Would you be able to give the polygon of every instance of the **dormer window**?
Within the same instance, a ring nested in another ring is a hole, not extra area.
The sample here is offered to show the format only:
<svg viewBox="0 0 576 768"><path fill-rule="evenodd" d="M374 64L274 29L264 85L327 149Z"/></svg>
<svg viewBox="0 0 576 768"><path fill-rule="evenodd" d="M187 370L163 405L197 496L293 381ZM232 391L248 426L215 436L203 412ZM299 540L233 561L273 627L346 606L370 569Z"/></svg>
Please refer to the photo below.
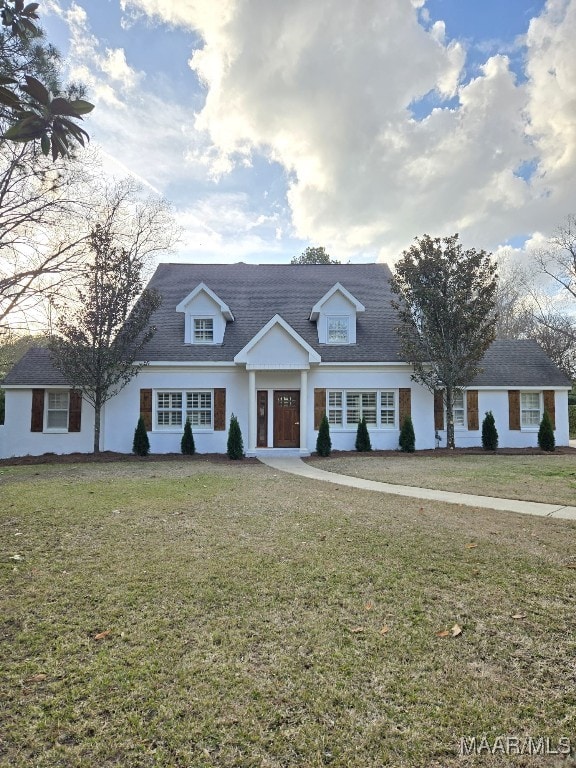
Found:
<svg viewBox="0 0 576 768"><path fill-rule="evenodd" d="M332 344L349 344L349 322L350 318L347 316L327 316L327 343Z"/></svg>
<svg viewBox="0 0 576 768"><path fill-rule="evenodd" d="M212 344L214 341L214 323L213 318L193 318L193 343L200 344Z"/></svg>

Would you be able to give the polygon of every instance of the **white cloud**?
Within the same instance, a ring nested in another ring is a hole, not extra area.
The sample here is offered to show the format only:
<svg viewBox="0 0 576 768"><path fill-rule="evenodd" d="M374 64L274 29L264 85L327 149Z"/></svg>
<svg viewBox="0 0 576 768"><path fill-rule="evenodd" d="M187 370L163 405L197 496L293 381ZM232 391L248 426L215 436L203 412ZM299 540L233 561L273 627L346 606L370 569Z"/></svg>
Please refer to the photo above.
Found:
<svg viewBox="0 0 576 768"><path fill-rule="evenodd" d="M191 66L206 88L206 100L193 125L210 140L206 143L193 133L182 106L153 104L153 109L170 109L189 142L186 155L192 165L209 166L215 178L224 176L237 164L248 164L259 153L286 168L293 222L298 235L327 245L335 257L378 255L393 259L416 235L460 232L466 244L492 248L516 235L551 230L568 212L576 210L576 193L573 182L576 158L576 0L549 0L541 17L532 20L526 40L526 80L517 81L506 55L491 56L473 81L462 82L466 52L460 43L448 40L442 21L425 30L417 19L427 17L423 0L389 0L385 3L367 3L361 0L293 0L289 3L247 0L122 0L126 16L141 14L195 31L204 41L191 55ZM440 106L422 121L413 118L410 106L432 93ZM536 170L532 178L522 178L519 170L533 164ZM165 132L167 123L158 116L156 130Z"/></svg>

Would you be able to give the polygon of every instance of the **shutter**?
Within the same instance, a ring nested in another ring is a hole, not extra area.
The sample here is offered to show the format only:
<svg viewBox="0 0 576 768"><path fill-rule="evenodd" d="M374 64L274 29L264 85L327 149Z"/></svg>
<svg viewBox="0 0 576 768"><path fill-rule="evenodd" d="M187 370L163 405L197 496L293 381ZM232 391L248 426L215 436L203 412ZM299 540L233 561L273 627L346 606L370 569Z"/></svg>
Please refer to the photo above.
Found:
<svg viewBox="0 0 576 768"><path fill-rule="evenodd" d="M467 404L467 426L468 430L479 430L478 400L478 390L466 390Z"/></svg>
<svg viewBox="0 0 576 768"><path fill-rule="evenodd" d="M443 390L435 390L434 395L434 422L435 430L444 430L444 399Z"/></svg>
<svg viewBox="0 0 576 768"><path fill-rule="evenodd" d="M69 423L68 432L81 432L82 393L78 390L71 390L69 397Z"/></svg>
<svg viewBox="0 0 576 768"><path fill-rule="evenodd" d="M509 390L508 393L509 415L509 430L521 430L520 415L520 390Z"/></svg>
<svg viewBox="0 0 576 768"><path fill-rule="evenodd" d="M140 416L143 420L147 431L152 431L152 389L140 389Z"/></svg>
<svg viewBox="0 0 576 768"><path fill-rule="evenodd" d="M544 402L544 410L548 413L554 430L556 429L555 418L555 392L552 390L546 390L543 392Z"/></svg>
<svg viewBox="0 0 576 768"><path fill-rule="evenodd" d="M322 388L314 388L314 429L319 430L321 420L326 410L326 389Z"/></svg>
<svg viewBox="0 0 576 768"><path fill-rule="evenodd" d="M45 393L44 389L32 389L32 396L31 419L31 432L43 432L44 420L44 399Z"/></svg>
<svg viewBox="0 0 576 768"><path fill-rule="evenodd" d="M226 431L226 388L218 388L214 390L214 431Z"/></svg>
<svg viewBox="0 0 576 768"><path fill-rule="evenodd" d="M399 388L399 424L401 429L403 424L406 417L409 416L411 417L411 388Z"/></svg>

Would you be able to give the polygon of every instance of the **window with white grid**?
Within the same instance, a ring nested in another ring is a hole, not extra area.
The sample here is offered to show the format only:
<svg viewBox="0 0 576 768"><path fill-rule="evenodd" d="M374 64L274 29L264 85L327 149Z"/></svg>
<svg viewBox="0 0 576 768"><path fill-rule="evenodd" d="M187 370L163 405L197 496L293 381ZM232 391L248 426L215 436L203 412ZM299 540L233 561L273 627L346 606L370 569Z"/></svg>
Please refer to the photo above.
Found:
<svg viewBox="0 0 576 768"><path fill-rule="evenodd" d="M380 393L381 403L380 411L381 417L381 427L394 427L395 423L395 396L394 391L383 391Z"/></svg>
<svg viewBox="0 0 576 768"><path fill-rule="evenodd" d="M391 390L380 390L364 392L356 391L328 390L327 395L327 413L329 424L338 429L355 429L359 421L364 417L367 424L375 428L388 429L394 429L397 422L397 391Z"/></svg>
<svg viewBox="0 0 576 768"><path fill-rule="evenodd" d="M193 322L194 332L193 337L194 343L205 344L213 343L214 337L213 318L194 318Z"/></svg>
<svg viewBox="0 0 576 768"><path fill-rule="evenodd" d="M465 410L464 391L454 391L453 396L453 410L454 426L462 429L465 425Z"/></svg>
<svg viewBox="0 0 576 768"><path fill-rule="evenodd" d="M342 426L343 422L343 392L333 391L328 393L328 420L330 425Z"/></svg>
<svg viewBox="0 0 576 768"><path fill-rule="evenodd" d="M539 426L542 417L541 414L540 392L528 392L526 393L521 393L521 426L527 428L534 428Z"/></svg>
<svg viewBox="0 0 576 768"><path fill-rule="evenodd" d="M210 428L212 425L212 391L198 391L196 392L186 392L186 415L193 427Z"/></svg>
<svg viewBox="0 0 576 768"><path fill-rule="evenodd" d="M327 316L327 342L333 344L348 344L349 338L349 318L346 316Z"/></svg>
<svg viewBox="0 0 576 768"><path fill-rule="evenodd" d="M157 426L160 428L178 427L183 425L182 414L182 392L157 392Z"/></svg>
<svg viewBox="0 0 576 768"><path fill-rule="evenodd" d="M48 391L46 415L46 429L59 429L68 430L69 403L69 392Z"/></svg>

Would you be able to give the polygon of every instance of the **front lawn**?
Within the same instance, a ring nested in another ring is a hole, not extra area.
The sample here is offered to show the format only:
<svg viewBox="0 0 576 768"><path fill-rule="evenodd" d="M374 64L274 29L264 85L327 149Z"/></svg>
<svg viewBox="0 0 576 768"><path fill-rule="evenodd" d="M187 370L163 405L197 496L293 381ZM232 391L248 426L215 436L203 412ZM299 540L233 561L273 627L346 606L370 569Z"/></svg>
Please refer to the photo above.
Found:
<svg viewBox="0 0 576 768"><path fill-rule="evenodd" d="M368 454L334 454L328 458L315 457L307 461L320 469L387 483L522 500L569 505L576 505L576 452L562 454L510 455L479 452L472 455L461 454L436 456L431 451L429 455L417 455L403 454L381 456Z"/></svg>
<svg viewBox="0 0 576 768"><path fill-rule="evenodd" d="M573 630L576 577L573 523L400 498L309 481L252 463L152 462L4 468L0 472L1 653L0 766L160 768L333 766L339 768L560 765L546 757L459 756L460 738L509 736L547 738L551 747L567 736L576 748L576 691L573 678L575 645Z"/></svg>

